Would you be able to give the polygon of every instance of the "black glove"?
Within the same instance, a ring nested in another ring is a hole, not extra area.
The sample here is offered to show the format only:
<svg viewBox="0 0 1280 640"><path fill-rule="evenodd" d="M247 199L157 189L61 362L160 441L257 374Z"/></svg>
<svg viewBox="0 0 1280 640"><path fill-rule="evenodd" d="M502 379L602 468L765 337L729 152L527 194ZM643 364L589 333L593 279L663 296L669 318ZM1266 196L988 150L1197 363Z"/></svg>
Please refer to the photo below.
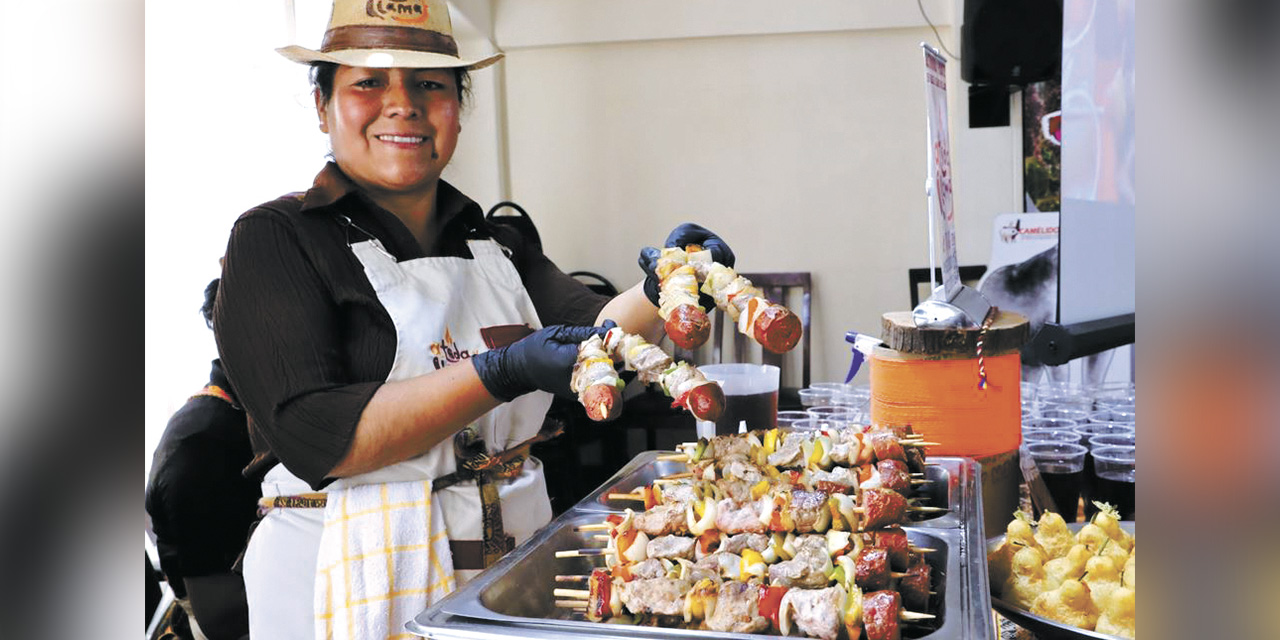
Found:
<svg viewBox="0 0 1280 640"><path fill-rule="evenodd" d="M603 327L556 325L543 328L509 345L474 355L471 360L482 382L489 393L500 400L507 401L536 390L547 391L569 399L576 399L576 395L569 390L569 383L578 352L579 344L594 335L604 336L608 329L617 325L611 321L606 321Z"/></svg>
<svg viewBox="0 0 1280 640"><path fill-rule="evenodd" d="M710 251L714 261L733 268L736 259L731 248L715 233L699 225L692 223L683 223L675 228L666 239L665 248L678 247L683 248L691 244L697 244ZM644 293L655 306L659 306L659 280L655 273L656 265L661 253L657 248L646 247L641 250L638 261L640 267L646 274L644 285ZM700 303L704 309L713 309L715 305L714 300L705 294L700 294Z"/></svg>

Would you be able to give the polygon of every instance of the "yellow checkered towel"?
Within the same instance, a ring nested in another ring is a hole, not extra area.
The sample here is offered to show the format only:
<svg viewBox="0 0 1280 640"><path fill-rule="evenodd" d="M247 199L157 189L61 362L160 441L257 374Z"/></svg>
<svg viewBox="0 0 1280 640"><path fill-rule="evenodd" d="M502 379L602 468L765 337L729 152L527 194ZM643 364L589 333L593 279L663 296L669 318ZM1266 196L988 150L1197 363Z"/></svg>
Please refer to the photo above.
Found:
<svg viewBox="0 0 1280 640"><path fill-rule="evenodd" d="M416 637L404 629L407 622L455 588L451 553L440 505L432 500L432 481L426 480L356 486L330 491L326 505L318 561L315 597L316 639L377 640Z"/></svg>

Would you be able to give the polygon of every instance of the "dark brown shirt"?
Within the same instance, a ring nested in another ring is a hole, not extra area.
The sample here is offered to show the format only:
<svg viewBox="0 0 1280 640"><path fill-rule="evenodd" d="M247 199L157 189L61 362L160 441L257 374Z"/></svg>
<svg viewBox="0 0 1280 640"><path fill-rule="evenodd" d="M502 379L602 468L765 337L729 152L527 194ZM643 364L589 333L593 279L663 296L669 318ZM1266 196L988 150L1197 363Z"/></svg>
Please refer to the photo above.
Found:
<svg viewBox="0 0 1280 640"><path fill-rule="evenodd" d="M332 163L327 164L306 194L291 194L248 211L232 226L215 313L215 332L222 363L248 415L255 456L244 474L259 480L277 460L316 489L329 483L326 473L346 454L362 411L391 370L397 341L393 322L377 298L349 244L376 237L398 261L427 257L421 245L395 215L374 204ZM477 204L441 180L436 210L444 223L435 255L471 258L466 240L491 238L506 247L543 324L592 324L607 300L556 267L538 248L509 227L488 224Z"/></svg>

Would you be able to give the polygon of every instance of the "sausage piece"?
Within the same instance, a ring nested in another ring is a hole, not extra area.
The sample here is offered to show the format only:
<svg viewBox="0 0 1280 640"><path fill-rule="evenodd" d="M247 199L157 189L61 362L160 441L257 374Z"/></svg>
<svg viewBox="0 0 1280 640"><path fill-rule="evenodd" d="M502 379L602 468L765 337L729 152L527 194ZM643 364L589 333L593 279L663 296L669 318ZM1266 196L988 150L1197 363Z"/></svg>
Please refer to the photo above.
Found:
<svg viewBox="0 0 1280 640"><path fill-rule="evenodd" d="M905 462L894 459L887 459L876 462L876 468L880 475L882 487L907 495L911 492L911 479L910 472Z"/></svg>
<svg viewBox="0 0 1280 640"><path fill-rule="evenodd" d="M866 489L861 491L860 502L863 509L863 517L861 525L864 530L877 529L902 522L905 516L907 504L905 497L894 491L883 489Z"/></svg>
<svg viewBox="0 0 1280 640"><path fill-rule="evenodd" d="M620 390L613 384L595 384L589 386L584 390L581 400L588 416L591 420L599 422L613 420L621 414L623 404Z"/></svg>
<svg viewBox="0 0 1280 640"><path fill-rule="evenodd" d="M714 422L720 418L724 410L726 400L722 389L718 383L700 385L690 390L685 399L686 406L696 419Z"/></svg>
<svg viewBox="0 0 1280 640"><path fill-rule="evenodd" d="M929 592L931 576L931 569L923 558L917 558L916 562L906 571L907 575L900 580L898 590L902 597L904 607L910 610L919 611L927 611L929 607Z"/></svg>
<svg viewBox="0 0 1280 640"><path fill-rule="evenodd" d="M857 556L854 563L855 571L855 584L865 592L874 591L888 588L891 576L888 552L883 548L865 547Z"/></svg>
<svg viewBox="0 0 1280 640"><path fill-rule="evenodd" d="M760 313L754 323L753 336L762 347L774 353L785 353L794 348L802 336L803 330L800 319L783 305L772 304Z"/></svg>
<svg viewBox="0 0 1280 640"><path fill-rule="evenodd" d="M705 343L710 333L710 321L706 312L697 306L686 304L673 309L664 325L667 334L676 345L684 349L695 349Z"/></svg>
<svg viewBox="0 0 1280 640"><path fill-rule="evenodd" d="M891 528L874 531L871 536L870 546L884 549L888 554L890 565L894 570L901 571L906 570L910 563L910 553L909 542L906 532L899 528Z"/></svg>
<svg viewBox="0 0 1280 640"><path fill-rule="evenodd" d="M867 594L863 598L863 614L864 628L867 640L901 640L900 632L901 598L898 592L883 590Z"/></svg>

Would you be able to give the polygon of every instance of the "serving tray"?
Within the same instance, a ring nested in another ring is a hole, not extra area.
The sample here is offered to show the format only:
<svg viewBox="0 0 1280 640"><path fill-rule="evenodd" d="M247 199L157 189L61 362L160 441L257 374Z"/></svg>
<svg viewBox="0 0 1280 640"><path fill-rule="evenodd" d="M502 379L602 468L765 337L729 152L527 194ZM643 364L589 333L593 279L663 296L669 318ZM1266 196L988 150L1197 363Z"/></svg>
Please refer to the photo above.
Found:
<svg viewBox="0 0 1280 640"><path fill-rule="evenodd" d="M779 637L772 634L749 634L588 622L554 606L553 587L556 575L582 575L605 563L602 557L555 558L555 551L604 547L605 543L594 538L595 532L577 532L579 525L602 522L607 514L622 512L606 498L609 493L627 492L658 477L685 470L683 464L655 460L665 452L648 451L637 456L608 481L472 581L418 615L407 627L410 632L428 638L699 638L754 640ZM980 467L971 459L934 457L927 478L936 479L932 491L945 496L952 512L904 527L912 544L938 550L925 556L932 569L935 592L928 611L938 616L929 627L903 625L903 638L957 639L995 638L982 537Z"/></svg>

